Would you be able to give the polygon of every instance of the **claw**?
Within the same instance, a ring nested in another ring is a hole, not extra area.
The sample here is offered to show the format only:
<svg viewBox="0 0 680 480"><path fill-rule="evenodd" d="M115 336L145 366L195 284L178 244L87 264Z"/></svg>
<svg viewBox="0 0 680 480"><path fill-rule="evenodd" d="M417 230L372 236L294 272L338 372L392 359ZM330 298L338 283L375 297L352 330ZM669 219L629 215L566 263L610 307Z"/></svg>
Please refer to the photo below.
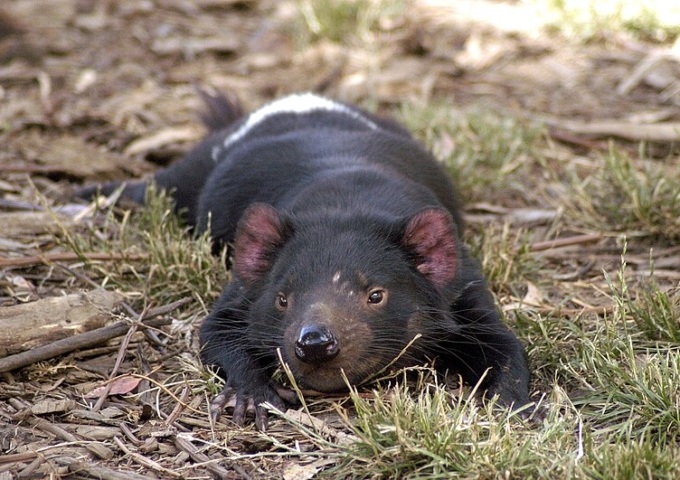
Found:
<svg viewBox="0 0 680 480"><path fill-rule="evenodd" d="M266 431L268 424L268 411L262 404L266 402L281 411L286 411L286 402L291 403L297 403L297 398L293 391L270 385L254 393L240 393L232 386L224 388L212 401L210 405L210 414L215 423L219 418L226 407L230 409L233 403L232 422L239 426L244 426L247 417L254 417L256 428L261 431Z"/></svg>
<svg viewBox="0 0 680 480"><path fill-rule="evenodd" d="M249 397L248 399L246 411L246 415L249 416L254 417L256 412L256 405L255 400L253 397Z"/></svg>
<svg viewBox="0 0 680 480"><path fill-rule="evenodd" d="M231 396L231 388L226 388L212 400L210 406L210 414L213 422L217 422L221 416L223 410L228 401Z"/></svg>
<svg viewBox="0 0 680 480"><path fill-rule="evenodd" d="M248 400L241 396L237 395L236 403L234 409L232 416L232 420L235 424L239 426L243 426L245 422L246 412Z"/></svg>
<svg viewBox="0 0 680 480"><path fill-rule="evenodd" d="M266 408L260 405L256 407L255 420L255 424L258 431L265 432L268 426L268 412Z"/></svg>

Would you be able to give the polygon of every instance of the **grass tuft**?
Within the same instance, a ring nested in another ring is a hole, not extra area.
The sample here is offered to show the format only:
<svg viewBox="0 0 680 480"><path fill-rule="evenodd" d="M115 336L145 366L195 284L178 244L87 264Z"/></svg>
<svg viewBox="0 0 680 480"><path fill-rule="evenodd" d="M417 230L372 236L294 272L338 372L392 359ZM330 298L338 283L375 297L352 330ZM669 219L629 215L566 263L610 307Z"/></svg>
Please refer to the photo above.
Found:
<svg viewBox="0 0 680 480"><path fill-rule="evenodd" d="M652 277L648 282L640 281L636 289L636 298L629 300L628 307L637 326L645 335L647 339L654 341L664 341L680 343L680 285L669 291L663 291Z"/></svg>
<svg viewBox="0 0 680 480"><path fill-rule="evenodd" d="M511 229L507 222L502 225L487 225L480 229L478 233L470 238L469 245L473 256L479 260L484 274L491 288L497 295L510 294L521 296L520 291L526 287L526 282L535 280L540 264L537 258L530 253L527 232L521 229Z"/></svg>
<svg viewBox="0 0 680 480"><path fill-rule="evenodd" d="M554 457L545 455L541 451L548 446L562 452L577 451L573 436L565 433L565 426L573 422L573 418L567 416L557 422L560 426L542 430L534 425L523 423L514 415L496 410L493 404L481 405L467 396L456 396L437 382L419 386L412 391L404 383L386 391L375 391L370 400L352 391L351 396L356 413L351 422L347 421L348 427L356 438L355 442L347 446L344 460L327 474L334 479L336 474L350 475L345 478L477 478L473 472L485 471L484 478L521 478L530 473L541 471L554 474L567 473L570 469L568 464L561 465Z"/></svg>
<svg viewBox="0 0 680 480"><path fill-rule="evenodd" d="M646 479L673 480L678 478L678 458L680 458L680 449L677 445L668 447L642 439L634 442L618 442L592 451L589 455L583 469L585 478L604 480L615 479Z"/></svg>
<svg viewBox="0 0 680 480"><path fill-rule="evenodd" d="M677 394L677 388L680 383L680 346L677 342L649 341L645 331L638 330L639 320L637 316L642 309L637 300L631 300L626 277L625 249L616 282L605 272L605 278L616 306L614 313L605 316L600 325L581 340L581 347L575 356L562 363L573 377L580 379L588 393L573 403L585 411L596 415L598 426L596 430L597 434L615 439L638 438L648 438L655 442L676 442L680 437L680 398ZM650 310L647 316L654 316L654 311Z"/></svg>
<svg viewBox="0 0 680 480"><path fill-rule="evenodd" d="M553 178L547 201L561 205L565 213L574 224L602 231L627 232L627 236L651 236L675 244L680 238L680 173L676 161L670 160L667 165L641 158L634 161L623 149L612 144L607 153L586 163L559 165L545 163L546 173ZM641 144L640 151L645 149Z"/></svg>
<svg viewBox="0 0 680 480"><path fill-rule="evenodd" d="M340 44L354 45L369 44L373 38L373 34L381 28L381 24L390 24L392 20L404 15L406 11L407 0L298 0L299 23L301 28L295 29L302 44L307 44L321 39L325 39Z"/></svg>
<svg viewBox="0 0 680 480"><path fill-rule="evenodd" d="M535 0L534 2L546 18L548 30L560 33L568 38L584 42L599 40L621 33L625 33L641 40L660 42L671 41L680 34L680 8L677 3L664 0L554 0L541 1Z"/></svg>
<svg viewBox="0 0 680 480"><path fill-rule="evenodd" d="M166 194L150 188L147 194L145 206L134 212L111 207L96 212L86 230L75 234L61 235L56 239L72 251L82 255L86 252L110 253L122 255L124 259L105 262L87 262L90 269L97 272L102 285L117 288L136 298L144 299L145 304L161 305L190 296L197 300L205 313L209 305L204 305L203 300L212 302L227 279L224 258L215 258L212 254L212 244L207 233L198 237L192 236L173 211L172 201Z"/></svg>
<svg viewBox="0 0 680 480"><path fill-rule="evenodd" d="M515 203L524 204L527 192L526 175L537 163L533 160L538 154L536 148L543 136L543 131L540 127L529 125L508 117L503 118L490 112L479 111L463 112L450 103L442 102L425 106L403 105L398 117L435 155L442 162L453 179L466 203L479 202L494 203L489 194L497 195L507 201L509 197L516 197Z"/></svg>
<svg viewBox="0 0 680 480"><path fill-rule="evenodd" d="M637 229L655 235L673 239L680 239L680 173L647 166L637 167L625 153L613 146L605 157L601 178L601 187L594 198L611 224L615 225L619 224L631 230Z"/></svg>

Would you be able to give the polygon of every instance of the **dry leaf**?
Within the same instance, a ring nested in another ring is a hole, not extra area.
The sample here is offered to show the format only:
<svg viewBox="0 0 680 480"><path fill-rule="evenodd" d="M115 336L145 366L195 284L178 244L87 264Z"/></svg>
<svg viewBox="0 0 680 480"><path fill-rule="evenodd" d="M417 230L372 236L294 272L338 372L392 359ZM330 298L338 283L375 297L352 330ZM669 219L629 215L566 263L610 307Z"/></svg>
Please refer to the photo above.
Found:
<svg viewBox="0 0 680 480"><path fill-rule="evenodd" d="M308 480L312 478L325 466L335 463L335 460L323 459L311 463L302 465L302 464L290 462L283 472L283 480Z"/></svg>
<svg viewBox="0 0 680 480"><path fill-rule="evenodd" d="M110 383L111 386L108 395L118 395L130 393L137 388L142 379L138 377L123 376L115 379ZM90 392L84 395L85 398L99 398L103 393L107 387L107 385L103 385L94 389Z"/></svg>
<svg viewBox="0 0 680 480"><path fill-rule="evenodd" d="M531 282L527 282L527 292L523 299L523 303L527 305L534 306L541 306L544 301L544 297L542 293L535 284Z"/></svg>

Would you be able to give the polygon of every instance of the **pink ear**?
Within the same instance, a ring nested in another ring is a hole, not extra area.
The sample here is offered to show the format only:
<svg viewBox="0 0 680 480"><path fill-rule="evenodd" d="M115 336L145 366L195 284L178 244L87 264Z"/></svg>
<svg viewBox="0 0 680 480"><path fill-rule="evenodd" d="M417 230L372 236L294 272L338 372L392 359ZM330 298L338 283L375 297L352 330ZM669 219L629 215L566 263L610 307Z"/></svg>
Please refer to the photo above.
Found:
<svg viewBox="0 0 680 480"><path fill-rule="evenodd" d="M236 236L234 266L237 273L246 283L251 283L259 279L267 273L272 265L272 254L283 242L283 223L279 214L275 208L265 204L255 204L246 210L239 223Z"/></svg>
<svg viewBox="0 0 680 480"><path fill-rule="evenodd" d="M422 274L428 278L440 289L445 286L454 279L457 263L457 237L455 227L450 216L445 210L434 208L427 208L419 212L409 220L404 237L404 244L417 254L416 267Z"/></svg>

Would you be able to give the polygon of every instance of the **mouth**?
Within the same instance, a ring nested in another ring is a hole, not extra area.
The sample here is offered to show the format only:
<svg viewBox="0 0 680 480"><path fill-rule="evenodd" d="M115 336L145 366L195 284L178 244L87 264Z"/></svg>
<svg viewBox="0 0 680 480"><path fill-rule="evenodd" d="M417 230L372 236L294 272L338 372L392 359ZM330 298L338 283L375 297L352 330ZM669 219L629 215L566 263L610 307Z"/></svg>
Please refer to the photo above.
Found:
<svg viewBox="0 0 680 480"><path fill-rule="evenodd" d="M352 382L344 375L342 370L338 370L326 368L321 368L314 371L300 375L299 381L306 387L324 393L329 393L344 392L348 390L348 384L352 386Z"/></svg>
<svg viewBox="0 0 680 480"><path fill-rule="evenodd" d="M295 361L289 364L295 380L305 387L311 389L324 393L332 393L346 391L348 390L348 385L354 385L352 374L340 366L324 365L317 366Z"/></svg>
<svg viewBox="0 0 680 480"><path fill-rule="evenodd" d="M351 362L340 356L331 361L320 365L315 365L302 362L293 357L292 361L288 359L284 359L290 368L296 381L305 387L323 393L334 393L347 391L349 386L354 386L362 384L381 369L380 358L372 361ZM357 368L357 364L361 364L361 368Z"/></svg>

